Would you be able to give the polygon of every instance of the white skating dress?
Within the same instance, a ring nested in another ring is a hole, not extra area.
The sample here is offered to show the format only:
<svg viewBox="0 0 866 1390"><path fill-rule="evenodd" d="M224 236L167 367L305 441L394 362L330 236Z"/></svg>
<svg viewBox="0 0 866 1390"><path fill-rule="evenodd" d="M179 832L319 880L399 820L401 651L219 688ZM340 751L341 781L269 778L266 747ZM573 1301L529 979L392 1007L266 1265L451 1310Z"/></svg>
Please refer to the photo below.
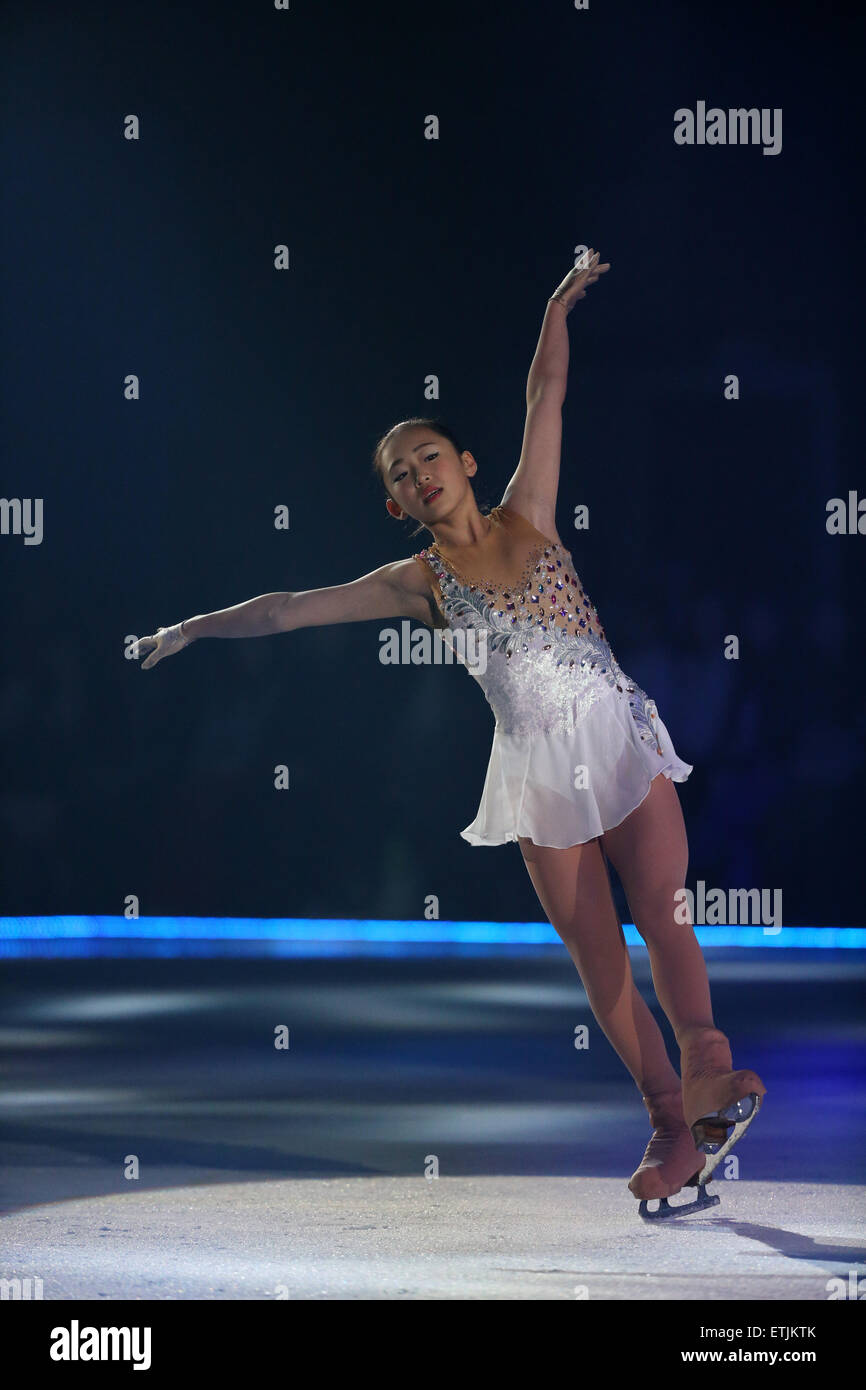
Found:
<svg viewBox="0 0 866 1390"><path fill-rule="evenodd" d="M677 782L685 782L693 767L679 759L654 702L619 668L596 612L578 577L569 551L540 534L523 515L502 504L490 512L491 529L473 550L473 563L484 575L461 575L435 544L413 556L424 568L438 608L442 638L482 688L496 718L493 742L479 810L473 822L459 833L473 845L497 845L525 836L538 845L562 848L586 842L621 823L647 796L653 778L660 773Z"/></svg>

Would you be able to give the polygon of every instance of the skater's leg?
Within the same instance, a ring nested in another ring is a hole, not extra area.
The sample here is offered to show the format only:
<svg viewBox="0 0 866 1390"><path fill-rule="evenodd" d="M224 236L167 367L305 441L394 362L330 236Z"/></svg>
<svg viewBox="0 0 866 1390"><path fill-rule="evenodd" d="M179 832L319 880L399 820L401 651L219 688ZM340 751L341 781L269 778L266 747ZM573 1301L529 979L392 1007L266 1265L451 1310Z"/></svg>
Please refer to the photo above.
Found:
<svg viewBox="0 0 866 1390"><path fill-rule="evenodd" d="M601 842L621 881L636 928L647 944L655 993L676 1034L693 1025L714 1026L706 964L692 925L675 919L683 916L683 908L674 893L684 887L688 860L687 834L675 785L661 773L653 781L646 799L618 826L602 834Z"/></svg>
<svg viewBox="0 0 866 1390"><path fill-rule="evenodd" d="M622 882L638 930L647 943L657 997L673 1027L681 1052L684 1116L691 1127L699 1118L724 1110L751 1095L764 1096L766 1089L760 1077L751 1070L734 1071L729 1041L714 1025L706 967L692 924L676 921L679 905L674 895L684 884L688 853L683 818L674 784L662 774L656 777L645 800L618 826L602 835L602 843Z"/></svg>
<svg viewBox="0 0 866 1390"><path fill-rule="evenodd" d="M628 951L611 893L608 871L599 839L564 849L536 845L522 836L518 841L532 882L543 909L568 950L582 979L593 1014L644 1096L679 1089L679 1078L670 1061L661 1031L633 981Z"/></svg>
<svg viewBox="0 0 866 1390"><path fill-rule="evenodd" d="M564 849L537 846L522 837L519 842L531 879L545 913L564 942L578 970L597 1021L636 1082L650 1116L654 1132L641 1163L628 1184L638 1199L669 1197L679 1191L703 1165L684 1118L680 1080L669 1059L661 1031L633 980L628 952L611 893L609 875L600 840Z"/></svg>

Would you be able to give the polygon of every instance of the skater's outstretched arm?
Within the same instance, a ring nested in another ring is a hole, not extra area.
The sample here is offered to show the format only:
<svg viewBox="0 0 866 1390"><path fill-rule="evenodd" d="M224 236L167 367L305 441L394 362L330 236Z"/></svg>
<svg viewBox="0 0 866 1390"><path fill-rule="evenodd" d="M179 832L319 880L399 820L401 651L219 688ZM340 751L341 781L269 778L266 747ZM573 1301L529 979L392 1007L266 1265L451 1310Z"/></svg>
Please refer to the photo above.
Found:
<svg viewBox="0 0 866 1390"><path fill-rule="evenodd" d="M192 617L170 627L161 627L152 635L139 638L138 653L148 652L141 669L150 669L164 657L175 653L202 637L232 638L266 636L305 627L404 616L433 625L432 594L418 564L410 557L383 566L355 580L339 585L305 591L288 591L265 594L228 608Z"/></svg>
<svg viewBox="0 0 866 1390"><path fill-rule="evenodd" d="M506 488L502 501L527 518L535 528L556 541L555 517L560 467L562 431L562 405L566 394L569 359L569 340L566 319L573 305L585 296L587 287L610 268L610 263L599 263L599 253L590 249L580 257L548 302L538 343L527 380L526 397L527 408L521 456L516 470Z"/></svg>

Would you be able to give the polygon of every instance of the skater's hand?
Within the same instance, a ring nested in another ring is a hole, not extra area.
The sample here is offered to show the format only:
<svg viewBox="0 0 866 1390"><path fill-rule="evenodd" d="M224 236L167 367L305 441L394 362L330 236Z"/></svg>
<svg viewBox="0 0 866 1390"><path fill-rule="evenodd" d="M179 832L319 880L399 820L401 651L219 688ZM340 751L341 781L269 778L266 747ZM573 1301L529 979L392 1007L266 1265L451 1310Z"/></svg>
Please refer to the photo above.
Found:
<svg viewBox="0 0 866 1390"><path fill-rule="evenodd" d="M137 643L138 652L146 651L150 653L142 664L141 669L146 670L154 666L163 658L178 652L195 640L181 632L181 623L168 627L159 627L154 635L143 637Z"/></svg>
<svg viewBox="0 0 866 1390"><path fill-rule="evenodd" d="M550 298L561 302L567 314L577 301L585 297L586 287L592 284L610 268L610 263L599 263L599 253L590 248L579 259L577 266L572 268Z"/></svg>

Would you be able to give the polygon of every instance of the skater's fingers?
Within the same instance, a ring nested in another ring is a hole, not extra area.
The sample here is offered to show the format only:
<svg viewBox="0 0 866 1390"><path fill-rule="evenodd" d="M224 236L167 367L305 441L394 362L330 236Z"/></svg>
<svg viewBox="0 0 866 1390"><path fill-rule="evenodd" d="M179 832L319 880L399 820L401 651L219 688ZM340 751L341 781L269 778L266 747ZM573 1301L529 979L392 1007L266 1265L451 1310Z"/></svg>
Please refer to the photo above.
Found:
<svg viewBox="0 0 866 1390"><path fill-rule="evenodd" d="M557 300L564 306L567 314L576 302L585 297L586 287L594 283L598 277L599 272L600 254L591 247L582 253L551 297L551 299Z"/></svg>
<svg viewBox="0 0 866 1390"><path fill-rule="evenodd" d="M144 670L151 669L165 655L164 644L162 633L163 629L159 629L157 634L148 636L139 640L139 651L146 650L150 653L140 668Z"/></svg>
<svg viewBox="0 0 866 1390"><path fill-rule="evenodd" d="M191 639L182 633L182 624L175 624L169 627L160 627L153 636L142 640L154 645L141 669L150 669L165 657L181 650L188 646Z"/></svg>

